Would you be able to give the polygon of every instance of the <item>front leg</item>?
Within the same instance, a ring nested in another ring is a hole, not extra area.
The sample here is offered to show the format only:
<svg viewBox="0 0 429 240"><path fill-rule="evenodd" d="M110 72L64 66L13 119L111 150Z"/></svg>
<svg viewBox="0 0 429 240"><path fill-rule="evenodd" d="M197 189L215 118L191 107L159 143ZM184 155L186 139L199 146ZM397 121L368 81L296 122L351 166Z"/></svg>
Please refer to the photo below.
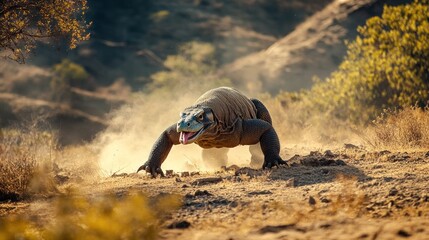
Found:
<svg viewBox="0 0 429 240"><path fill-rule="evenodd" d="M260 143L261 149L264 155L264 162L262 168L270 168L274 166L287 165L286 161L282 160L279 155L280 149L280 144L279 139L274 129L271 124L263 120L257 119L250 119L246 120L243 120L243 127L240 144L245 145L250 145Z"/></svg>
<svg viewBox="0 0 429 240"><path fill-rule="evenodd" d="M154 144L150 153L148 159L145 164L140 167L137 172L144 170L152 175L152 177L156 177L159 173L163 177L164 175L162 169L161 171L161 166L167 157L173 145L179 144L179 138L180 134L176 130L176 124L175 124L166 129L159 137Z"/></svg>

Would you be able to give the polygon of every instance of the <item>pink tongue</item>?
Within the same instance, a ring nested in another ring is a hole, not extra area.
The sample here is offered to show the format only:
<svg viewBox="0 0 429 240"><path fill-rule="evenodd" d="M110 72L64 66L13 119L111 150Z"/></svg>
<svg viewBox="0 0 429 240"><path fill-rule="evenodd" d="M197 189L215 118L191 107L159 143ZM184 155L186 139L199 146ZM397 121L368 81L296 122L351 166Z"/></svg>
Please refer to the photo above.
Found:
<svg viewBox="0 0 429 240"><path fill-rule="evenodd" d="M185 144L187 144L189 137L193 134L190 132L181 132L180 135L181 140L182 138L182 143Z"/></svg>

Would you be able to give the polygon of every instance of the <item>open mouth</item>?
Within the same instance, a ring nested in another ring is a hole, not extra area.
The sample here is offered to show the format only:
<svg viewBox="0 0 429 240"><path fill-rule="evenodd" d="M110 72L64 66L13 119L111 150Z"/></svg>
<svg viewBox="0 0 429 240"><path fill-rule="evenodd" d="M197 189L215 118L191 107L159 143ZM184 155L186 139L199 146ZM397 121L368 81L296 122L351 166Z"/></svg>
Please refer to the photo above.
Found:
<svg viewBox="0 0 429 240"><path fill-rule="evenodd" d="M202 128L196 132L188 132L184 131L180 132L180 137L179 139L180 143L184 144L188 144L194 142L199 135L203 132L204 128Z"/></svg>

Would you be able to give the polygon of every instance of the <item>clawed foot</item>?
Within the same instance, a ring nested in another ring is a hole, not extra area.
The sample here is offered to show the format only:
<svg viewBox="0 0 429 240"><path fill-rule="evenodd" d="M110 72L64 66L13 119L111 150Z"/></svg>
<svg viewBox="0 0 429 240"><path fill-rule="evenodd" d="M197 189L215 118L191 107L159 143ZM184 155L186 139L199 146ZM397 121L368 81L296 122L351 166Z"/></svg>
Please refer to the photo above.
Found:
<svg viewBox="0 0 429 240"><path fill-rule="evenodd" d="M262 167L262 169L270 169L275 166L278 167L282 165L288 166L287 162L285 161L280 158L273 158L275 159L272 159L268 160L266 158Z"/></svg>
<svg viewBox="0 0 429 240"><path fill-rule="evenodd" d="M165 176L162 170L159 166L155 166L155 164L151 164L147 162L144 165L140 166L138 170L136 171L138 172L143 170L151 174L152 178L154 178L158 176L159 174L161 177L165 177Z"/></svg>

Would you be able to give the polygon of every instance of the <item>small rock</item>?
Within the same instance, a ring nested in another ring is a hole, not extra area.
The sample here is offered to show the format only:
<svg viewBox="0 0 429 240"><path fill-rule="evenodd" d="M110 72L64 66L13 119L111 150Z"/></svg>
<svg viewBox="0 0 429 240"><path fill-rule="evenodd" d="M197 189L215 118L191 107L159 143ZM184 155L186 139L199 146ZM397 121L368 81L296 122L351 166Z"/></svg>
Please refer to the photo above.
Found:
<svg viewBox="0 0 429 240"><path fill-rule="evenodd" d="M167 226L168 229L185 229L190 227L191 225L191 223L185 220L180 221L174 222Z"/></svg>
<svg viewBox="0 0 429 240"><path fill-rule="evenodd" d="M325 193L329 192L329 189L323 189L317 193L319 196L320 196Z"/></svg>
<svg viewBox="0 0 429 240"><path fill-rule="evenodd" d="M264 190L260 191L253 191L248 193L248 195L265 195L272 194L272 192L268 190Z"/></svg>
<svg viewBox="0 0 429 240"><path fill-rule="evenodd" d="M377 165L379 164L372 166L372 169L380 169L384 167L381 165Z"/></svg>
<svg viewBox="0 0 429 240"><path fill-rule="evenodd" d="M362 239L366 239L370 236L369 235L368 233L364 233L362 234L357 238Z"/></svg>
<svg viewBox="0 0 429 240"><path fill-rule="evenodd" d="M320 166L320 164L318 160L314 158L304 158L306 159L301 159L300 162L302 165L307 166L315 167Z"/></svg>
<svg viewBox="0 0 429 240"><path fill-rule="evenodd" d="M383 177L383 180L386 182L391 182L395 180L395 178L391 177Z"/></svg>
<svg viewBox="0 0 429 240"><path fill-rule="evenodd" d="M295 224L288 224L286 225L277 225L275 226L269 225L262 227L259 231L260 234L273 233L277 233L281 231L287 230L295 227Z"/></svg>
<svg viewBox="0 0 429 240"><path fill-rule="evenodd" d="M335 161L336 165L341 166L343 166L348 165L342 160L337 160Z"/></svg>
<svg viewBox="0 0 429 240"><path fill-rule="evenodd" d="M295 162L294 162L289 165L292 167L297 167L301 165Z"/></svg>
<svg viewBox="0 0 429 240"><path fill-rule="evenodd" d="M240 167L234 164L226 168L227 171L236 171L240 169Z"/></svg>
<svg viewBox="0 0 429 240"><path fill-rule="evenodd" d="M322 158L322 159L319 160L319 165L322 166L335 166L336 164L335 160Z"/></svg>
<svg viewBox="0 0 429 240"><path fill-rule="evenodd" d="M126 173L121 173L119 174L115 173L110 177L125 177L129 175Z"/></svg>
<svg viewBox="0 0 429 240"><path fill-rule="evenodd" d="M332 153L332 151L331 150L327 150L324 152L324 156L326 157L330 157L331 158L336 156Z"/></svg>
<svg viewBox="0 0 429 240"><path fill-rule="evenodd" d="M329 223L323 223L318 226L321 228L322 228L326 229L331 227L332 225Z"/></svg>
<svg viewBox="0 0 429 240"><path fill-rule="evenodd" d="M398 194L399 191L394 187L392 188L391 188L388 195L390 196L394 196Z"/></svg>
<svg viewBox="0 0 429 240"><path fill-rule="evenodd" d="M239 207L237 206L239 205L238 202L234 201L230 203L229 206L233 208Z"/></svg>
<svg viewBox="0 0 429 240"><path fill-rule="evenodd" d="M416 178L416 174L410 173L405 173L404 176L406 178Z"/></svg>
<svg viewBox="0 0 429 240"><path fill-rule="evenodd" d="M358 149L359 147L353 144L344 144L344 148L347 149Z"/></svg>
<svg viewBox="0 0 429 240"><path fill-rule="evenodd" d="M172 177L174 175L174 171L172 170L166 170L166 175L165 173L166 177Z"/></svg>
<svg viewBox="0 0 429 240"><path fill-rule="evenodd" d="M328 203L332 201L328 198L324 196L322 197L320 197L320 201L324 203Z"/></svg>
<svg viewBox="0 0 429 240"><path fill-rule="evenodd" d="M190 186L186 184L184 184L183 183L182 188L188 188Z"/></svg>
<svg viewBox="0 0 429 240"><path fill-rule="evenodd" d="M221 182L223 179L220 177L211 177L207 178L201 178L196 180L191 183L191 185L197 185L201 186L199 185L215 184Z"/></svg>
<svg viewBox="0 0 429 240"><path fill-rule="evenodd" d="M310 154L308 155L313 156L321 155L318 151L310 151Z"/></svg>
<svg viewBox="0 0 429 240"><path fill-rule="evenodd" d="M175 180L177 182L182 182L182 180L178 177L176 177Z"/></svg>
<svg viewBox="0 0 429 240"><path fill-rule="evenodd" d="M210 196L213 195L206 190L197 190L194 194L194 196Z"/></svg>
<svg viewBox="0 0 429 240"><path fill-rule="evenodd" d="M391 152L387 150L382 150L384 151L380 151L379 154L380 155L386 155L391 153Z"/></svg>
<svg viewBox="0 0 429 240"><path fill-rule="evenodd" d="M241 168L235 171L235 176L244 175L246 175L250 177L251 178L258 176L262 176L263 175L263 171L258 170L247 167L243 167L245 168Z"/></svg>
<svg viewBox="0 0 429 240"><path fill-rule="evenodd" d="M189 177L190 176L189 172L185 171L186 172L181 172L180 176L183 177Z"/></svg>
<svg viewBox="0 0 429 240"><path fill-rule="evenodd" d="M308 202L310 205L315 205L316 203L316 199L315 201L314 197L310 196Z"/></svg>
<svg viewBox="0 0 429 240"><path fill-rule="evenodd" d="M194 171L190 173L190 176L194 176L199 175L201 174L197 171Z"/></svg>
<svg viewBox="0 0 429 240"><path fill-rule="evenodd" d="M398 235L402 237L409 237L412 235L406 231L402 229L398 231L397 234Z"/></svg>
<svg viewBox="0 0 429 240"><path fill-rule="evenodd" d="M301 156L296 154L288 160L286 161L288 162L292 162L301 158Z"/></svg>

